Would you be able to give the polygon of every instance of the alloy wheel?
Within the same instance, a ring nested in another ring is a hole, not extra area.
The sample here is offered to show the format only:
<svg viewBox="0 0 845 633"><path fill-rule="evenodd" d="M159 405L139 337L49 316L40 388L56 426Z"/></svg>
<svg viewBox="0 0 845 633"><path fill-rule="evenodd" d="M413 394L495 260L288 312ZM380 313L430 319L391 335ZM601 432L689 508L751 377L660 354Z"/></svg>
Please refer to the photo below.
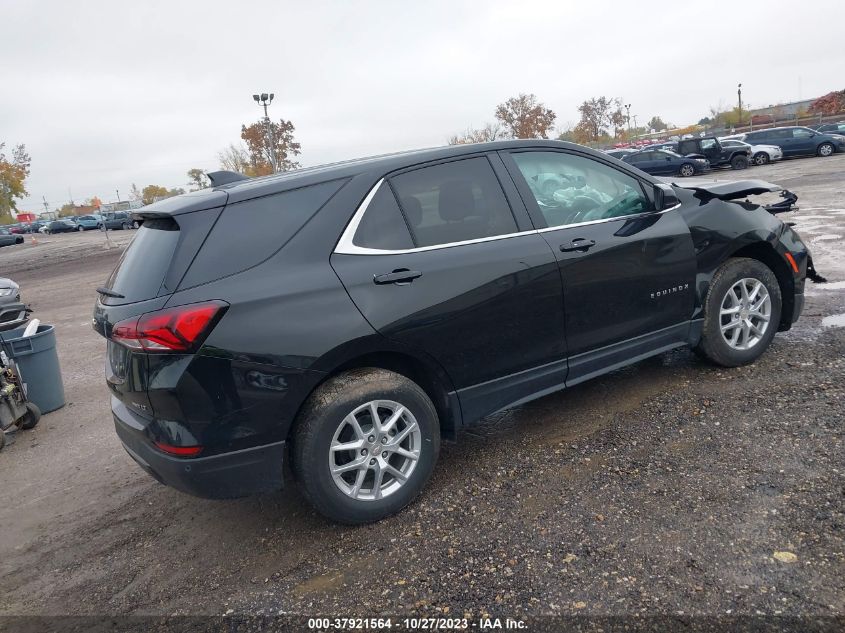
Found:
<svg viewBox="0 0 845 633"><path fill-rule="evenodd" d="M419 462L422 439L420 427L412 413L404 406L391 400L374 400L358 406L341 421L332 438L329 453L329 467L335 485L346 495L356 500L365 501L380 500L398 491L409 479Z"/></svg>
<svg viewBox="0 0 845 633"><path fill-rule="evenodd" d="M694 169L691 165L687 164L685 164L681 166L680 171L681 175L687 177L692 176L694 173Z"/></svg>
<svg viewBox="0 0 845 633"><path fill-rule="evenodd" d="M833 146L828 143L825 143L820 146L818 151L820 156L826 157L830 156L833 152Z"/></svg>
<svg viewBox="0 0 845 633"><path fill-rule="evenodd" d="M770 326L771 314L771 301L768 290L762 282L753 278L743 278L735 283L727 292L722 300L720 310L720 329L722 336L727 344L734 349L741 350L747 350L753 347L762 340Z"/></svg>
<svg viewBox="0 0 845 633"><path fill-rule="evenodd" d="M767 164L769 160L768 156L764 153L761 152L754 156L754 163L759 166Z"/></svg>

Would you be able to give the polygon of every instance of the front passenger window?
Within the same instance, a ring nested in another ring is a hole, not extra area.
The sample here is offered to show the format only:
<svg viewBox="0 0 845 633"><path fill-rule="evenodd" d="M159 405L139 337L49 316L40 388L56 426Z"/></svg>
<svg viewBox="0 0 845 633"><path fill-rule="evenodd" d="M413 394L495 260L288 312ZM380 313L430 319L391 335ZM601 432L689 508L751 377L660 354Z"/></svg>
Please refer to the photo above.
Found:
<svg viewBox="0 0 845 633"><path fill-rule="evenodd" d="M595 160L567 153L538 151L513 153L512 156L533 194L546 223L550 227L622 217L648 212L653 208L650 201L645 196L639 181L617 169Z"/></svg>

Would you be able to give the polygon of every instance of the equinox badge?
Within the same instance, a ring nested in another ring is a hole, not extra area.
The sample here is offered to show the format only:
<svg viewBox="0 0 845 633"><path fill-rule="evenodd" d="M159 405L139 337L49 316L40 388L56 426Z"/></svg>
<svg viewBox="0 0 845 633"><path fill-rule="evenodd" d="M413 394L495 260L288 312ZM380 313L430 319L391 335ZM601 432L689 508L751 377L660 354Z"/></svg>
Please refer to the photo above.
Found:
<svg viewBox="0 0 845 633"><path fill-rule="evenodd" d="M688 290L690 284L686 284L677 286L657 291L651 293L651 298L653 299L676 293L681 291Z"/></svg>

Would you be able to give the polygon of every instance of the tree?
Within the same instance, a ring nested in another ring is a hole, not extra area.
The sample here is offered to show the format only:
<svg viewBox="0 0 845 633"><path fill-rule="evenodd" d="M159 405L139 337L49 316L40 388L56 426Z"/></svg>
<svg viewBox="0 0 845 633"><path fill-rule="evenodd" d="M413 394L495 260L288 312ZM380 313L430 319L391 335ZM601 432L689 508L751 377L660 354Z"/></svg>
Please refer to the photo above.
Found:
<svg viewBox="0 0 845 633"><path fill-rule="evenodd" d="M556 118L556 114L539 102L534 94L519 94L496 107L495 116L505 128L506 133L511 137L523 139L534 138L548 138L547 134L553 126Z"/></svg>
<svg viewBox="0 0 845 633"><path fill-rule="evenodd" d="M249 126L242 125L241 132L241 137L246 144L246 150L249 156L249 161L256 175L263 175L271 173L274 158L277 171L286 171L298 168L300 164L293 159L300 154L300 144L294 140L294 124L281 118L278 123L261 120Z"/></svg>
<svg viewBox="0 0 845 633"><path fill-rule="evenodd" d="M102 207L102 203L98 196L94 196L87 201L87 205L97 208Z"/></svg>
<svg viewBox="0 0 845 633"><path fill-rule="evenodd" d="M809 107L809 112L818 114L829 115L837 114L845 110L845 90L840 91L833 91L813 101Z"/></svg>
<svg viewBox="0 0 845 633"><path fill-rule="evenodd" d="M188 185L197 187L190 190L195 191L209 187L209 182L203 170L198 168L191 168L187 173L189 180Z"/></svg>
<svg viewBox="0 0 845 633"><path fill-rule="evenodd" d="M145 205L151 204L156 201L162 199L178 195L185 193L184 189L180 188L176 188L168 190L166 187L155 185L148 185L142 189L142 200Z"/></svg>
<svg viewBox="0 0 845 633"><path fill-rule="evenodd" d="M24 143L13 147L9 159L3 151L5 143L0 141L0 223L9 223L13 221L12 212L17 210L16 199L22 199L28 195L25 185L26 180L30 173L31 158L26 151Z"/></svg>
<svg viewBox="0 0 845 633"><path fill-rule="evenodd" d="M662 131L667 129L670 127L658 116L653 116L647 124L647 127L655 131Z"/></svg>
<svg viewBox="0 0 845 633"><path fill-rule="evenodd" d="M503 136L501 125L497 123L487 123L484 127L479 129L469 128L463 133L459 135L455 135L450 138L448 142L449 145L490 142Z"/></svg>
<svg viewBox="0 0 845 633"><path fill-rule="evenodd" d="M615 128L614 132L624 126L626 119L622 111L621 100L617 98L613 99L602 96L584 101L578 109L581 114L581 119L576 129L587 136L589 141L598 141L603 135L608 135L611 127Z"/></svg>
<svg viewBox="0 0 845 633"><path fill-rule="evenodd" d="M76 205L72 203L67 203L61 206L58 210L58 217L67 217L77 215Z"/></svg>
<svg viewBox="0 0 845 633"><path fill-rule="evenodd" d="M132 183L130 190L130 198L134 201L143 201L143 194L136 184Z"/></svg>
<svg viewBox="0 0 845 633"><path fill-rule="evenodd" d="M233 171L249 176L254 176L258 174L253 173L249 155L246 149L242 146L232 143L226 148L220 152L218 156L222 169Z"/></svg>

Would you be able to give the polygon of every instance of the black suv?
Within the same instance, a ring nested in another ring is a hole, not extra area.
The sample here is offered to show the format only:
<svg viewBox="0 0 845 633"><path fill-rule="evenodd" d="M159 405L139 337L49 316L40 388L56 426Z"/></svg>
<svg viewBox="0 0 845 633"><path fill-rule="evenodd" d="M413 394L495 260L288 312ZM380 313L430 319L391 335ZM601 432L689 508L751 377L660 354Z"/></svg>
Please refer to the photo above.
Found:
<svg viewBox="0 0 845 633"><path fill-rule="evenodd" d="M711 167L729 166L733 169L744 169L748 167L751 159L751 150L747 147L724 147L716 137L686 138L677 142L676 151L684 157L693 154L702 155L708 160Z"/></svg>
<svg viewBox="0 0 845 633"><path fill-rule="evenodd" d="M558 141L506 141L402 153L252 179L212 173L215 186L146 206L137 214L143 225L100 293L94 312L94 328L108 339L106 371L117 433L131 456L157 480L198 496L229 497L281 488L286 458L306 495L321 512L336 520L353 523L375 520L402 509L423 487L437 460L440 440L485 415L537 398L667 350L688 345L720 365L734 366L755 361L779 330L787 330L801 313L809 253L795 232L760 206L732 200L779 188L759 181L671 186L603 153Z"/></svg>

